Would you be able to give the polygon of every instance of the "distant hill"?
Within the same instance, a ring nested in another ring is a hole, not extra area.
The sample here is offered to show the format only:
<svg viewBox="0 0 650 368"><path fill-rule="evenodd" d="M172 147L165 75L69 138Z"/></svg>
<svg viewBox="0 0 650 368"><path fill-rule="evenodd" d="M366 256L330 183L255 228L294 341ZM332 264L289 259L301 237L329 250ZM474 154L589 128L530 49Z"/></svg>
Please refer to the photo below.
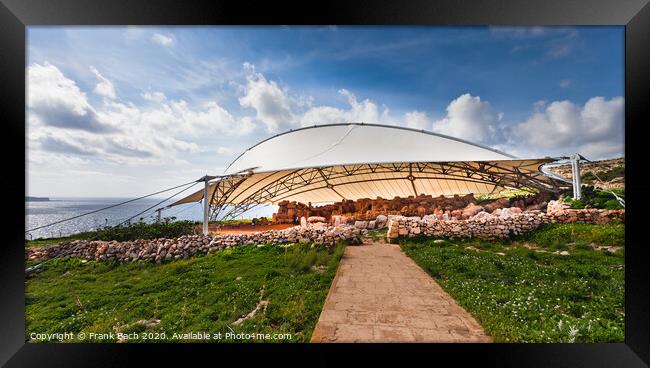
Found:
<svg viewBox="0 0 650 368"><path fill-rule="evenodd" d="M26 196L25 199L25 201L50 201L49 197L42 197Z"/></svg>
<svg viewBox="0 0 650 368"><path fill-rule="evenodd" d="M580 171L582 183L605 189L623 189L625 186L625 158L612 159L580 163ZM549 170L571 181L572 178L572 172L570 163L562 166L550 167Z"/></svg>

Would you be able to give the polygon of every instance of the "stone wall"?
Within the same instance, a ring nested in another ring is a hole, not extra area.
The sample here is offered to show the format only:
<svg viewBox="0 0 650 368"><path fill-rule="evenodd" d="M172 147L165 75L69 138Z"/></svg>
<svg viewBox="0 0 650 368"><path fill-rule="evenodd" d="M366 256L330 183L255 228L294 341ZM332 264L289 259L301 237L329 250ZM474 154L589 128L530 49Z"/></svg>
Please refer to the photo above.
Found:
<svg viewBox="0 0 650 368"><path fill-rule="evenodd" d="M76 257L91 260L116 260L120 262L130 262L142 260L160 263L164 260L186 258L193 255L211 252L246 244L275 244L298 243L313 243L331 246L341 241L346 241L352 244L360 244L366 231L345 224L335 228L324 223L316 223L303 227L299 226L278 231L269 231L236 235L188 235L173 239L136 240L123 242L113 241L103 241L77 240L49 246L26 248L26 259L30 260L49 259L57 257Z"/></svg>
<svg viewBox="0 0 650 368"><path fill-rule="evenodd" d="M567 204L557 201L550 201L545 212L537 210L525 211L518 207L497 208L490 213L484 208L467 218L459 217L450 217L448 213L431 214L423 216L379 215L373 220L356 220L353 225L342 221L342 216L334 215L331 219L335 226L327 224L324 217L312 216L303 220L301 225L278 231L271 230L262 232L233 235L188 235L172 239L137 240L128 242L78 240L47 246L26 248L25 255L28 260L49 259L59 257L76 257L91 260L116 260L120 262L151 261L159 263L165 260L184 258L197 254L202 254L247 244L268 244L313 243L331 246L343 241L353 244L360 244L368 229L380 229L388 227L388 239L393 240L401 236L415 236L422 235L449 238L469 238L500 239L527 232L546 222L572 223L576 222L591 223L606 223L613 220L625 221L625 210L579 209L570 209ZM474 211L474 207L468 205L464 211L470 213Z"/></svg>
<svg viewBox="0 0 650 368"><path fill-rule="evenodd" d="M330 222L333 216L340 216L342 221L351 224L357 221L368 221L373 220L379 215L386 215L417 216L421 217L431 214L441 216L446 213L449 218L468 218L482 210L490 212L500 208L509 207L517 207L523 210L534 210L543 208L552 197L550 193L545 192L523 199L513 199L503 198L485 202L480 207L472 194L462 196L456 195L452 197L423 195L404 198L396 197L392 199L384 199L379 197L375 199L360 199L355 201L347 200L324 206L314 206L297 202L280 201L278 212L272 216L275 223L297 223L301 217L307 218L313 216L323 217Z"/></svg>
<svg viewBox="0 0 650 368"><path fill-rule="evenodd" d="M390 216L388 223L388 237L390 241L402 236L411 237L421 235L448 238L466 238L503 239L513 235L519 235L535 229L543 223L589 223L600 224L615 220L625 222L625 210L584 209L570 209L561 202L551 201L546 212L538 211L540 210L522 212L518 209L509 208L501 209L492 213L480 212L468 219L451 219L434 215L429 215L421 217Z"/></svg>

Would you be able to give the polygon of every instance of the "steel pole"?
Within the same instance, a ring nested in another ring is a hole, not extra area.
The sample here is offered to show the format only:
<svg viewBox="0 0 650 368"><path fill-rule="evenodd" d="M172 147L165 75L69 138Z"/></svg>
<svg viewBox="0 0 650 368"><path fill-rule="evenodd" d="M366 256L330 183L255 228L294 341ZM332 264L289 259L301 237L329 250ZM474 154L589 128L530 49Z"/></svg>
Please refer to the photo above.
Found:
<svg viewBox="0 0 650 368"><path fill-rule="evenodd" d="M203 227L202 231L203 235L208 235L209 215L209 205L210 205L208 197L209 181L207 174L204 178L204 197L203 195L204 206L203 211L204 209L203 218Z"/></svg>
<svg viewBox="0 0 650 368"><path fill-rule="evenodd" d="M575 188L574 197L577 199L581 199L581 181L579 164L580 160L580 156L581 155L577 154L574 156L575 168L574 179L576 190Z"/></svg>
<svg viewBox="0 0 650 368"><path fill-rule="evenodd" d="M576 199L576 193L577 195L576 186L576 181L575 176L576 178L575 161L573 155L570 160L572 173L571 172L572 187L573 199Z"/></svg>

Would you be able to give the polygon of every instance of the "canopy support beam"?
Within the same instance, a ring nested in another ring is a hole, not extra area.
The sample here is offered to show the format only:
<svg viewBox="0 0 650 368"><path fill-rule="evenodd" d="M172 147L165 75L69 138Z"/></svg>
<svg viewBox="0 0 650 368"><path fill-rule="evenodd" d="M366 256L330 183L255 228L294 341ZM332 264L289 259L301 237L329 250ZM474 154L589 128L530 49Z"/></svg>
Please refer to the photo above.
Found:
<svg viewBox="0 0 650 368"><path fill-rule="evenodd" d="M578 153L571 157L572 174L573 190L573 199L581 199L581 184L580 169L579 164L581 157Z"/></svg>
<svg viewBox="0 0 650 368"><path fill-rule="evenodd" d="M542 190L559 191L560 182L532 169L524 169L520 167L512 167L495 162L491 163L485 162L470 163L460 162L453 162L436 163L422 162L417 164L417 176L413 168L413 163L343 165L339 168L331 167L309 168L293 170L279 178L243 196L243 192L231 198L231 194L241 181L227 189L228 185L221 182L216 184L220 193L211 203L215 209L214 218L218 216L227 203L230 207L223 214L223 219L235 217L262 203L275 203L289 198L294 195L327 188L340 195L334 187L373 181L379 182L398 179L393 176L380 179L367 179L363 176L370 174L407 174L414 194L418 195L413 181L419 179L462 181L493 185L497 187L514 187L534 193L535 189ZM344 183L336 183L344 178L348 181Z"/></svg>
<svg viewBox="0 0 650 368"><path fill-rule="evenodd" d="M209 218L210 200L208 199L209 185L209 181L217 177L215 176L210 176L206 175L196 182L204 181L203 204L203 221L202 232L203 236L208 235L209 223Z"/></svg>

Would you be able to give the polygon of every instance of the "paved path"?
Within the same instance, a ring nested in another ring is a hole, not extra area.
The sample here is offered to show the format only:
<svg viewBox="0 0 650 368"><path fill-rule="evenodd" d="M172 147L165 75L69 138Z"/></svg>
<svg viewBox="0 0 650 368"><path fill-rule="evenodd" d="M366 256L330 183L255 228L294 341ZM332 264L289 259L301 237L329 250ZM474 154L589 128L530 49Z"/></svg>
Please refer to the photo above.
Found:
<svg viewBox="0 0 650 368"><path fill-rule="evenodd" d="M470 314L462 308L427 274L400 250L399 246L390 244L375 244L360 246L348 246L341 261L316 327L312 335L311 342L490 342L491 338L485 335L481 327Z"/></svg>

